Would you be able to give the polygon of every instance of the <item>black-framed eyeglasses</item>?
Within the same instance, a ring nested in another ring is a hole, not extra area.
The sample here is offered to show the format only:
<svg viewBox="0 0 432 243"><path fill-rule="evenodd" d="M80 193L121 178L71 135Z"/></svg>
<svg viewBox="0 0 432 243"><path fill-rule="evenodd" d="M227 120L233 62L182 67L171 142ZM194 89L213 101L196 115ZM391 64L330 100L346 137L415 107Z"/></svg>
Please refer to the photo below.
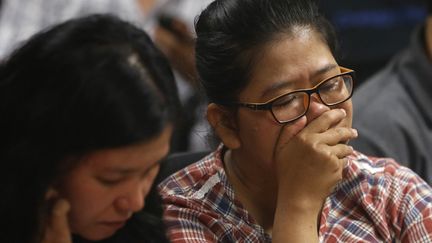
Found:
<svg viewBox="0 0 432 243"><path fill-rule="evenodd" d="M310 105L310 96L315 93L316 93L322 103L328 106L332 106L340 104L351 98L353 93L354 75L354 70L342 67L340 67L341 73L335 76L326 79L317 84L315 87L308 89L302 89L289 92L273 98L266 102L262 103L244 103L240 102L226 103L222 103L222 105L245 107L254 110L270 110L273 116L278 123L283 124L295 121L306 114Z"/></svg>

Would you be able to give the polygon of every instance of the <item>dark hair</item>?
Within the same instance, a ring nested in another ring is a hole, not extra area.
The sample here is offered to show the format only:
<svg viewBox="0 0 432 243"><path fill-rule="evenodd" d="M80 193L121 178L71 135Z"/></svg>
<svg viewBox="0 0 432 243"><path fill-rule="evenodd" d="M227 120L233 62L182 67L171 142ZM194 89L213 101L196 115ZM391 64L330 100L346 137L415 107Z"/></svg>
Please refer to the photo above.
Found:
<svg viewBox="0 0 432 243"><path fill-rule="evenodd" d="M429 15L431 15L432 13L432 0L427 0L428 14Z"/></svg>
<svg viewBox="0 0 432 243"><path fill-rule="evenodd" d="M319 13L315 2L311 0L215 0L200 15L195 25L197 35L196 52L197 67L203 86L206 91L209 101L217 103L235 101L238 95L247 84L254 64L262 46L278 38L283 34L293 35L294 27L308 27L320 34L323 40L335 55L336 43L335 33L330 23Z"/></svg>
<svg viewBox="0 0 432 243"><path fill-rule="evenodd" d="M0 160L2 171L0 178L1 211L0 242L31 242L37 234L44 203L44 195L48 188L69 164L64 164L72 158L76 162L79 157L93 150L123 146L146 141L160 134L169 123L173 125L179 103L174 79L168 62L152 42L146 33L134 26L115 17L106 15L96 15L64 22L34 36L23 46L12 54L0 68Z"/></svg>

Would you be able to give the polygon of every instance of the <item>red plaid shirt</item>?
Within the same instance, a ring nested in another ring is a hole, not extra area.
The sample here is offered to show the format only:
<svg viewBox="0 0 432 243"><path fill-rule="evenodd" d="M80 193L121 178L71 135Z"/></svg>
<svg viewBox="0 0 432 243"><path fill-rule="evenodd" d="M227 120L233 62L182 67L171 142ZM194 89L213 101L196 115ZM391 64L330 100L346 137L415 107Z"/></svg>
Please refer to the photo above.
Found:
<svg viewBox="0 0 432 243"><path fill-rule="evenodd" d="M333 193L326 200L322 212L319 230L320 242L432 242L432 190L426 183L410 170L397 164L393 160L367 157L355 151L344 170L344 178ZM162 196L165 210L164 218L168 229L168 233L172 242L271 242L271 236L265 233L263 229L252 217L235 197L233 189L227 179L221 159L222 147L202 160L172 175L159 185L160 192Z"/></svg>

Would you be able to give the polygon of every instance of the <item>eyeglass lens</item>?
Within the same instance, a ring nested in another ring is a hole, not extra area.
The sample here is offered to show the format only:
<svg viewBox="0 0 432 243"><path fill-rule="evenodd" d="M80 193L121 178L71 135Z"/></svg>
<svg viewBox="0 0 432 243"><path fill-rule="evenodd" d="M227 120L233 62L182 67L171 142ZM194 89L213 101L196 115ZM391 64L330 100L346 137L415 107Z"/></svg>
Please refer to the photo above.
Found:
<svg viewBox="0 0 432 243"><path fill-rule="evenodd" d="M299 91L297 92L293 92L278 98L272 104L272 113L279 122L288 122L296 119L304 115L308 111L310 95L307 91ZM329 106L338 104L344 102L351 96L353 83L352 76L349 74L344 74L328 80L323 83L317 88L317 92L321 100L324 104Z"/></svg>

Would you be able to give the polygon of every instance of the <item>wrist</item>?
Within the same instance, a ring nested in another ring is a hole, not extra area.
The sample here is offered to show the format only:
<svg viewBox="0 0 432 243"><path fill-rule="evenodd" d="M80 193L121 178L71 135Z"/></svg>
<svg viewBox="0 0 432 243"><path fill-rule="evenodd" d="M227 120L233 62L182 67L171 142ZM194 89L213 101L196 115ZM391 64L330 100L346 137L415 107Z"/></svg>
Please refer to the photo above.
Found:
<svg viewBox="0 0 432 243"><path fill-rule="evenodd" d="M320 212L323 205L326 197L322 195L318 195L315 193L309 193L304 190L300 190L300 192L296 192L288 190L283 190L279 189L277 201L277 208L280 208L280 210L284 210L288 213L292 213L304 215L308 215L308 214L316 216Z"/></svg>

